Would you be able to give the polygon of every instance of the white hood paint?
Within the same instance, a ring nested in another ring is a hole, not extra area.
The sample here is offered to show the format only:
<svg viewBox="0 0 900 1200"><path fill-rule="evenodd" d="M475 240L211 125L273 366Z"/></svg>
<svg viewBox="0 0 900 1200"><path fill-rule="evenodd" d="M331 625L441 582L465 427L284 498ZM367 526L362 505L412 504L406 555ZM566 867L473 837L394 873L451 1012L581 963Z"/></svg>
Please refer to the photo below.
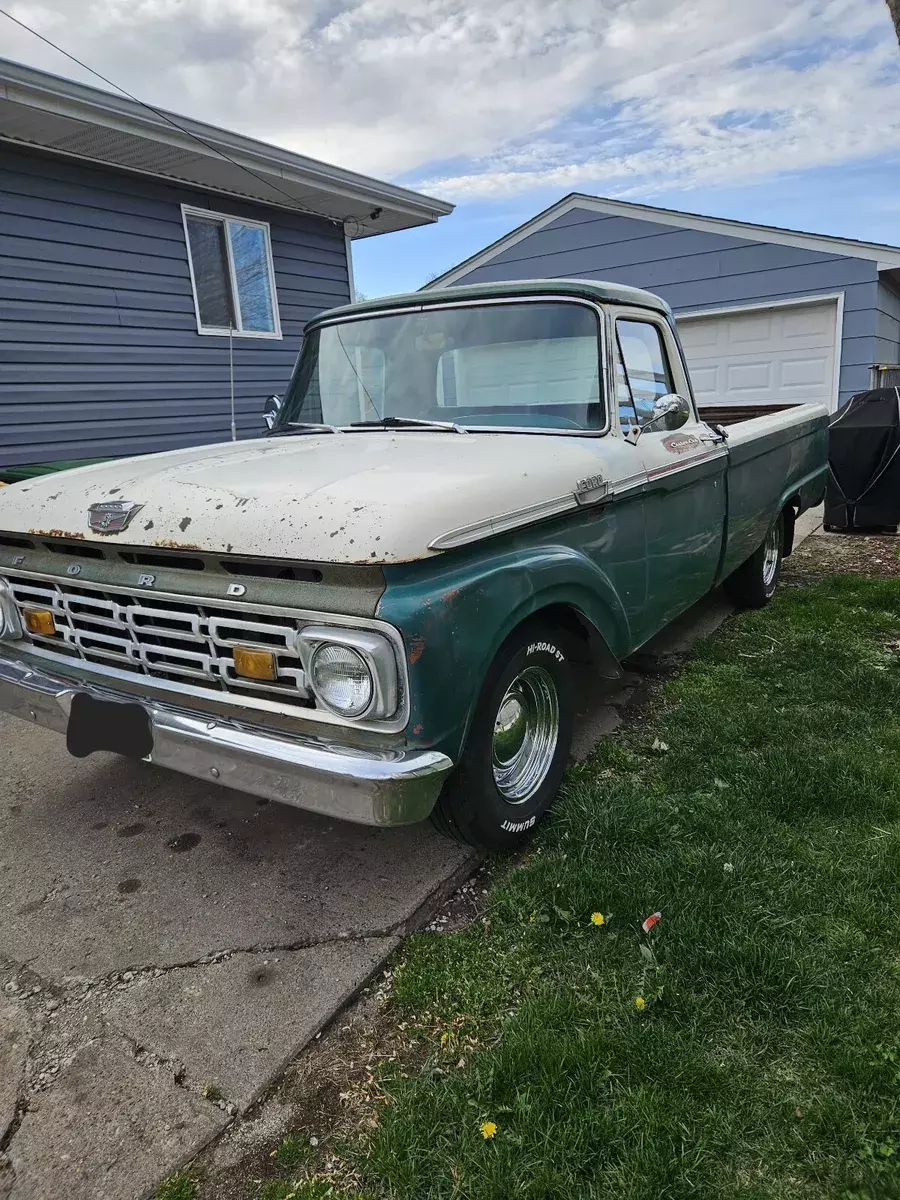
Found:
<svg viewBox="0 0 900 1200"><path fill-rule="evenodd" d="M431 557L430 542L451 530L571 493L580 479L605 470L603 452L608 439L534 435L372 431L347 434L309 434L178 451L81 468L0 489L0 532L68 537L131 546L183 548L314 562L379 564ZM116 498L144 505L122 533L103 536L89 531L87 509L91 504Z"/></svg>

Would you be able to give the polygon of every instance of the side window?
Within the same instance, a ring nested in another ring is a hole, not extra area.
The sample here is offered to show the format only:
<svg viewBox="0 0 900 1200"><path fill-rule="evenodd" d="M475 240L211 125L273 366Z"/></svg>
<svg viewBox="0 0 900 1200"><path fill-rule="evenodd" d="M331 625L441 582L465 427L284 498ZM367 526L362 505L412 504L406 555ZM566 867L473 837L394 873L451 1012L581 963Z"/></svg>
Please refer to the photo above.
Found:
<svg viewBox="0 0 900 1200"><path fill-rule="evenodd" d="M656 325L641 321L619 320L616 324L620 358L619 370L624 379L638 421L642 426L652 415L653 405L660 397L674 392L673 379L661 333ZM623 388L620 383L619 392L620 415L623 413Z"/></svg>
<svg viewBox="0 0 900 1200"><path fill-rule="evenodd" d="M638 424L638 420L630 385L624 362L621 344L617 335L616 352L616 388L620 427L625 431Z"/></svg>

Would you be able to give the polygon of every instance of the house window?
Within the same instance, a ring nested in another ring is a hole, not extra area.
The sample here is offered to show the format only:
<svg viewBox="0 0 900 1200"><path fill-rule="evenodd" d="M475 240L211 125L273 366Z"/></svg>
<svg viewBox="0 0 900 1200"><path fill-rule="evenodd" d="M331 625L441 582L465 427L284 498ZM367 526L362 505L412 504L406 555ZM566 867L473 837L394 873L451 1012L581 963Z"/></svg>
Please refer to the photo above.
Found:
<svg viewBox="0 0 900 1200"><path fill-rule="evenodd" d="M227 335L231 329L235 336L281 338L268 223L241 219L182 206L198 329L200 334Z"/></svg>

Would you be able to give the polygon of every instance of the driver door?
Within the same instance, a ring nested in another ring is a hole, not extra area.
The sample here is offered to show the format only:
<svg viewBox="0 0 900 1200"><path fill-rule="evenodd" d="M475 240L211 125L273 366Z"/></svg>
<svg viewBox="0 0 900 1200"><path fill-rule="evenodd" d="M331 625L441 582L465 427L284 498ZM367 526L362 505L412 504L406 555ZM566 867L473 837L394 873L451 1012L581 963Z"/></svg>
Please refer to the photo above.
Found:
<svg viewBox="0 0 900 1200"><path fill-rule="evenodd" d="M640 431L635 447L647 475L645 502L647 593L643 639L647 639L709 591L716 580L724 534L726 507L725 474L728 455L723 445L697 417L686 369L675 335L666 318L622 308L614 313L617 394L620 426L623 433L630 427ZM651 425L654 403L672 393L688 399L689 419L674 430Z"/></svg>

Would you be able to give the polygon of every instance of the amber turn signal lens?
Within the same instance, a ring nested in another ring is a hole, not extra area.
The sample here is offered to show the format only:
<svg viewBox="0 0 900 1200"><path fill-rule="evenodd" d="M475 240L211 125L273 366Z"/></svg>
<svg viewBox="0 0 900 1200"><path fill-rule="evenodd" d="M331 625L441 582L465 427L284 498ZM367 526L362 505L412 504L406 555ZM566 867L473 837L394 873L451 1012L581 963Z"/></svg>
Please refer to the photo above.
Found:
<svg viewBox="0 0 900 1200"><path fill-rule="evenodd" d="M271 652L240 647L235 647L233 651L233 660L236 673L245 678L269 681L274 681L277 677L277 668L275 655Z"/></svg>
<svg viewBox="0 0 900 1200"><path fill-rule="evenodd" d="M55 635L56 629L54 617L51 611L25 608L22 613L25 626L30 633L38 636L51 637Z"/></svg>

